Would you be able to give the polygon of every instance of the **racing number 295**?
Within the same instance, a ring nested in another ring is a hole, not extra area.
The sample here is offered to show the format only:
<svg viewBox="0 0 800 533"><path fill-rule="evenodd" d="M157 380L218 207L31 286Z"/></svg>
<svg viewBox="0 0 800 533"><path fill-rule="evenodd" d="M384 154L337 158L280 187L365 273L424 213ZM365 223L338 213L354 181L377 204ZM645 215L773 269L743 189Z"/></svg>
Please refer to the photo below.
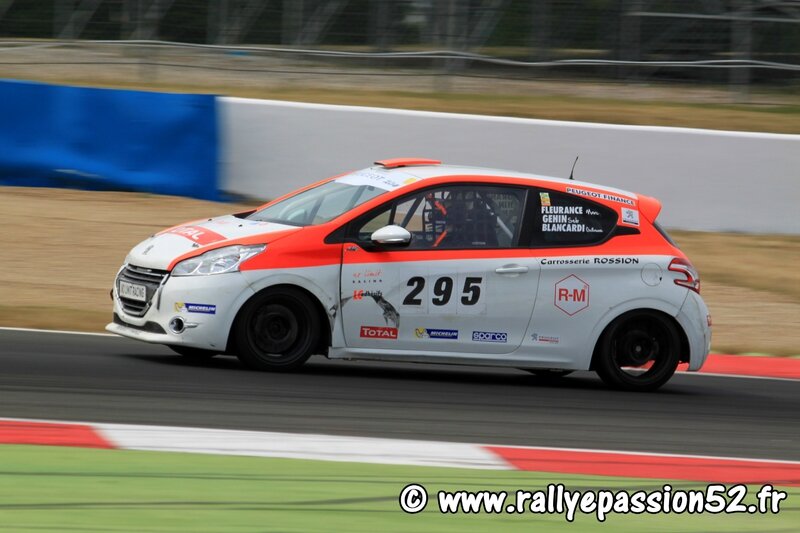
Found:
<svg viewBox="0 0 800 533"><path fill-rule="evenodd" d="M439 278L433 283L431 303L437 306L443 306L448 304L452 296L454 285L454 281L452 277L444 276ZM463 305L474 305L479 302L481 295L481 289L482 277L465 277L464 284L460 300ZM418 297L425 287L426 281L424 277L418 276L408 279L407 286L412 288L403 301L403 305L416 306L422 305L422 299Z"/></svg>

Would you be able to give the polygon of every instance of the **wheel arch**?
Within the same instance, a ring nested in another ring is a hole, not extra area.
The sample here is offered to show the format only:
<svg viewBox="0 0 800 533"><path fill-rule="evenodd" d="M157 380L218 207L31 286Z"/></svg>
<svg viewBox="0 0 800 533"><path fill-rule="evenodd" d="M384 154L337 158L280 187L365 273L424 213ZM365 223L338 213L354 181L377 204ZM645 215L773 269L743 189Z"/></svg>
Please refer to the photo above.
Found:
<svg viewBox="0 0 800 533"><path fill-rule="evenodd" d="M690 358L690 345L687 333L684 328L677 319L678 309L673 309L671 305L651 305L633 306L628 306L625 309L613 314L609 313L603 323L596 328L592 345L593 349L589 366L589 370L595 370L595 362L603 340L607 331L620 320L626 320L640 313L645 313L656 314L673 325L677 331L680 339L680 362L689 362Z"/></svg>
<svg viewBox="0 0 800 533"><path fill-rule="evenodd" d="M271 285L267 285L257 290L244 301L237 311L235 316L229 328L226 353L235 354L236 350L235 339L233 332L242 313L248 302L267 291L279 289L289 289L305 295L313 304L321 324L328 327L321 327L321 333L318 345L315 349L315 353L320 354L327 355L327 348L331 346L332 334L332 324L330 315L327 312L320 295L303 284L288 282L280 282Z"/></svg>

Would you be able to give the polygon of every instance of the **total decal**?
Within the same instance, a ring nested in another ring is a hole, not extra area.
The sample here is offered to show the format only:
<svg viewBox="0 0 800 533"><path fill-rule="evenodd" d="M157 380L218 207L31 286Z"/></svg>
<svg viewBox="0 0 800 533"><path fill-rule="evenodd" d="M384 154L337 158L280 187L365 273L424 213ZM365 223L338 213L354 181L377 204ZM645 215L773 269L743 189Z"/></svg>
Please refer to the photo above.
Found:
<svg viewBox="0 0 800 533"><path fill-rule="evenodd" d="M360 338L396 340L398 337L398 328L394 327L364 326L362 325L360 329Z"/></svg>
<svg viewBox="0 0 800 533"><path fill-rule="evenodd" d="M590 288L589 284L573 274L566 277L555 283L554 305L559 309L569 316L573 316L589 307L589 302Z"/></svg>
<svg viewBox="0 0 800 533"><path fill-rule="evenodd" d="M175 312L189 313L216 314L216 305L208 304L203 304L183 302L175 302L174 306Z"/></svg>
<svg viewBox="0 0 800 533"><path fill-rule="evenodd" d="M417 338L424 338L437 339L454 340L458 339L458 330L446 329L424 328L416 328L414 333Z"/></svg>
<svg viewBox="0 0 800 533"><path fill-rule="evenodd" d="M182 226L169 230L167 233L178 235L201 245L205 245L220 241L225 239L225 237L209 229L197 226Z"/></svg>
<svg viewBox="0 0 800 533"><path fill-rule="evenodd" d="M472 331L472 341L475 342L508 343L508 334L505 332L496 332L476 331Z"/></svg>

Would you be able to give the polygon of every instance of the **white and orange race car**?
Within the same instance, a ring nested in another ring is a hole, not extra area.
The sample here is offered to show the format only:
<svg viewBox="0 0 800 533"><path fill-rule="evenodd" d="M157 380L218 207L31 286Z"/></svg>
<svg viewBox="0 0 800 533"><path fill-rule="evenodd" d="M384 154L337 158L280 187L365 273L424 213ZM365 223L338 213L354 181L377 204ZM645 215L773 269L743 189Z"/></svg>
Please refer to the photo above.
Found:
<svg viewBox="0 0 800 533"><path fill-rule="evenodd" d="M112 292L114 315L106 330L134 339L167 345L186 357L208 357L222 353L235 354L249 367L262 370L298 369L313 353L335 358L509 366L555 377L576 370L594 370L611 386L635 390L653 390L667 381L682 361L693 371L702 367L710 346L710 315L700 295L698 272L655 221L662 205L654 198L582 182L506 171L443 165L431 159L395 159L376 162L373 167L324 180L247 212L196 221L155 234L132 249L117 276Z"/></svg>

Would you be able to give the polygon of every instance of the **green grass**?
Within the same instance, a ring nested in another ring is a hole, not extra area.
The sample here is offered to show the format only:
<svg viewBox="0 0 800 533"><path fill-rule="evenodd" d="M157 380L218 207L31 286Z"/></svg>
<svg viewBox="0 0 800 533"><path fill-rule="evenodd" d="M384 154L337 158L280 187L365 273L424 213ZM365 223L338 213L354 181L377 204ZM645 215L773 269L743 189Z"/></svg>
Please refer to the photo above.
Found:
<svg viewBox="0 0 800 533"><path fill-rule="evenodd" d="M687 533L698 531L796 531L800 522L800 489L791 489L779 515L613 515L602 525L590 516L580 516L571 525L560 515L441 515L435 509L435 490L537 490L553 482L562 482L570 489L660 489L661 481L505 471L490 471L379 465L169 453L0 445L0 531L176 532L325 531L359 532L392 531L595 531L634 531L651 530ZM424 484L432 496L424 513L405 515L398 507L398 494L410 481ZM700 488L699 484L672 482L674 488Z"/></svg>

